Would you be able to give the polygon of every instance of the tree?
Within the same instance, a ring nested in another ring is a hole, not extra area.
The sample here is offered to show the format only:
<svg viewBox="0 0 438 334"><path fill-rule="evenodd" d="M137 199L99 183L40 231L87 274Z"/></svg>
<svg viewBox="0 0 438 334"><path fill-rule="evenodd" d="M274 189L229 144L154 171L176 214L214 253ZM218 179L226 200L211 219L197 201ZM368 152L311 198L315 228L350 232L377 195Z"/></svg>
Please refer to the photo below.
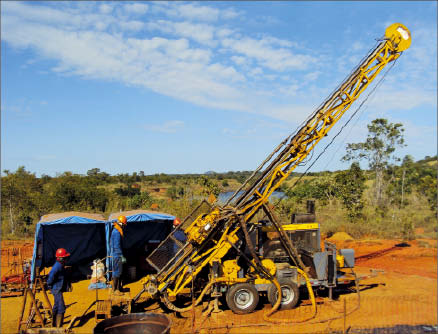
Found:
<svg viewBox="0 0 438 334"><path fill-rule="evenodd" d="M101 172L99 168L94 168L87 171L87 176L91 178L95 184L101 184L108 181L110 177L110 175L109 174L105 172Z"/></svg>
<svg viewBox="0 0 438 334"><path fill-rule="evenodd" d="M393 166L390 168L388 168L387 177L389 181L387 189L388 198L397 205L401 208L407 204L407 197L406 195L411 193L414 185L418 183L419 174L418 173L418 167L416 166L412 156L406 155L403 159L401 166Z"/></svg>
<svg viewBox="0 0 438 334"><path fill-rule="evenodd" d="M52 203L52 209L67 211L73 210L86 211L90 210L95 211L105 211L109 201L107 192L105 189L96 187L95 182L88 177L84 177L76 174L64 173L56 178L53 183L52 182L48 188L47 197Z"/></svg>
<svg viewBox="0 0 438 334"><path fill-rule="evenodd" d="M130 209L149 208L152 203L153 199L152 198L148 192L145 191L135 195L132 198L128 199L128 205Z"/></svg>
<svg viewBox="0 0 438 334"><path fill-rule="evenodd" d="M220 191L220 190L218 186L214 181L210 180L207 176L204 175L200 175L202 176L198 179L198 182L203 188L202 192L207 195L213 194L216 198L219 195Z"/></svg>
<svg viewBox="0 0 438 334"><path fill-rule="evenodd" d="M100 169L98 168L93 168L87 171L87 175L91 177L96 176L100 173Z"/></svg>
<svg viewBox="0 0 438 334"><path fill-rule="evenodd" d="M435 176L425 175L427 176L421 178L419 183L418 185L418 189L426 196L432 210L434 210L436 216L436 214L438 209L437 206L437 179L435 174Z"/></svg>
<svg viewBox="0 0 438 334"><path fill-rule="evenodd" d="M114 192L118 195L122 197L130 197L130 198L136 195L140 195L140 189L138 188L132 187L132 184L129 184L125 187L122 186L115 189Z"/></svg>
<svg viewBox="0 0 438 334"><path fill-rule="evenodd" d="M347 154L341 159L344 161L354 161L366 159L370 170L374 171L375 175L374 197L375 203L379 207L383 205L384 179L384 172L392 163L400 160L394 154L396 148L405 146L403 135L404 130L401 123L390 123L385 119L381 118L373 120L368 126L368 135L366 141L362 143L351 143L347 144Z"/></svg>
<svg viewBox="0 0 438 334"><path fill-rule="evenodd" d="M362 216L362 210L364 206L363 202L362 197L365 187L365 181L366 179L358 163L354 162L351 166L349 170L343 171L338 173L335 178L337 185L337 193L347 211L348 217L351 222Z"/></svg>
<svg viewBox="0 0 438 334"><path fill-rule="evenodd" d="M306 199L311 199L311 198L319 200L324 204L330 203L335 198L336 194L336 186L335 181L333 177L329 175L324 175L322 176L316 177L311 180L304 180L304 182L297 184L295 187L287 189L282 188L286 195L291 198L296 198L300 202Z"/></svg>
<svg viewBox="0 0 438 334"><path fill-rule="evenodd" d="M180 186L170 186L166 191L167 196L168 196L173 200L175 200L184 196L185 192L184 188Z"/></svg>
<svg viewBox="0 0 438 334"><path fill-rule="evenodd" d="M14 174L7 170L3 171L7 176L2 177L1 190L2 220L9 221L9 232L13 235L25 233L29 231L33 221L39 218L41 214L41 206L43 189L41 180L31 173L27 171L24 166L20 166Z"/></svg>

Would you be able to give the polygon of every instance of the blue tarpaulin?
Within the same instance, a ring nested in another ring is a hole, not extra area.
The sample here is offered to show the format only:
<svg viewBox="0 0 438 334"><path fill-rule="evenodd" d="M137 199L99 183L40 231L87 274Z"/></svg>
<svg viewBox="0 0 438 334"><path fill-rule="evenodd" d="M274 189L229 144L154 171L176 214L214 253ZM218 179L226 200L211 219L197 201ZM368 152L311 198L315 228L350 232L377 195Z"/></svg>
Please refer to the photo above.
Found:
<svg viewBox="0 0 438 334"><path fill-rule="evenodd" d="M158 243L165 239L172 229L174 216L163 213L140 210L129 211L114 213L109 216L106 241L107 241L107 254L108 256L106 264L109 272L111 272L112 266L110 261L111 257L110 239L113 223L121 214L127 217L127 225L124 230L124 235L122 242L123 255L128 261L127 265L137 267L145 262L145 256L150 253L152 244L158 245ZM109 280L112 275L108 275Z"/></svg>
<svg viewBox="0 0 438 334"><path fill-rule="evenodd" d="M128 260L128 265L135 265L145 262L144 258L150 251L151 245L156 245L167 237L172 229L172 224L175 217L169 214L140 210L112 213L107 221L101 214L92 214L77 212L68 212L56 214L50 214L43 216L36 226L31 275L32 283L36 275L36 267L41 269L51 267L56 262L55 253L58 248L65 248L71 255L68 259L66 265L74 267L76 273L78 271L84 275L92 274L90 267L94 259L101 259L109 256L106 261L106 268L109 273L106 278L111 278L110 243L111 232L113 228L112 223L121 215L126 215L128 223L124 231L124 237L122 242L123 254Z"/></svg>
<svg viewBox="0 0 438 334"><path fill-rule="evenodd" d="M106 236L109 225L102 215L96 214L89 214L77 212L68 212L58 214L51 214L43 216L36 226L35 239L33 254L31 276L31 282L35 277L37 267L41 269L53 266L56 260L55 253L58 248L64 248L71 254L65 265L71 266L85 274L91 273L90 265L94 259L106 257Z"/></svg>

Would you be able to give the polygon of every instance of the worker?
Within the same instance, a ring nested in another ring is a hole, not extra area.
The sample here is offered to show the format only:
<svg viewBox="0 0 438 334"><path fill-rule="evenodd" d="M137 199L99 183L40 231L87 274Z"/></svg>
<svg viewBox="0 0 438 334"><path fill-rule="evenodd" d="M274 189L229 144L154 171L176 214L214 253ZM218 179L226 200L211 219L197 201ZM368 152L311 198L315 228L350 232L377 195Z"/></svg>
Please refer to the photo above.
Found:
<svg viewBox="0 0 438 334"><path fill-rule="evenodd" d="M114 227L111 234L111 239L110 241L111 245L112 267L112 278L113 282L112 286L113 294L120 295L122 291L121 274L122 276L123 263L127 260L123 257L122 248L122 239L124 236L124 229L127 223L127 218L121 214L113 224Z"/></svg>
<svg viewBox="0 0 438 334"><path fill-rule="evenodd" d="M66 285L65 270L65 265L66 259L71 255L63 248L58 248L55 253L56 261L51 270L48 277L47 281L47 285L51 291L54 297L54 302L52 312L52 327L62 327L65 311L65 304L63 296L63 291L64 293Z"/></svg>
<svg viewBox="0 0 438 334"><path fill-rule="evenodd" d="M173 233L174 238L180 242L180 243L185 244L187 240L187 238L182 228L177 228L181 225L181 221L179 218L175 218L173 222L173 229L175 230ZM173 256L175 256L178 251L181 247L176 243L175 242L173 252Z"/></svg>

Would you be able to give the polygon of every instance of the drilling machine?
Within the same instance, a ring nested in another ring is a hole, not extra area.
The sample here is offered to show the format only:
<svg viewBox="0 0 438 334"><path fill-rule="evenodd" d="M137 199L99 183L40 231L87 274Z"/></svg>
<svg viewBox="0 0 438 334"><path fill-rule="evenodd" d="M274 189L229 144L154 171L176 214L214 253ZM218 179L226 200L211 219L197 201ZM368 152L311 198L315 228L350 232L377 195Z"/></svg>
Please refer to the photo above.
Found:
<svg viewBox="0 0 438 334"><path fill-rule="evenodd" d="M217 306L218 298L225 297L225 302L232 311L239 314L251 313L257 305L260 293L267 293L269 301L285 309L294 307L299 299L299 287L306 284L309 290L322 286L331 290L335 285L352 281L340 269L354 267L354 251L350 249L338 250L333 244L327 243L320 250L319 225L315 222L314 205L309 201L307 214L294 215L290 224L280 224L268 204L271 195L291 173L309 154L317 144L341 118L354 102L388 64L393 64L410 45L411 37L409 30L402 24L396 22L387 28L384 35L351 73L308 118L297 131L286 138L267 158L223 206L214 205L208 213L197 216L184 230L186 241L175 237L175 229L150 255L146 260L157 272L143 278L143 288L132 301L136 302L141 297L160 299L170 310L182 312L192 309L208 294ZM188 307L177 307L178 298L185 295L193 297ZM256 220L257 212L264 214L267 220Z"/></svg>

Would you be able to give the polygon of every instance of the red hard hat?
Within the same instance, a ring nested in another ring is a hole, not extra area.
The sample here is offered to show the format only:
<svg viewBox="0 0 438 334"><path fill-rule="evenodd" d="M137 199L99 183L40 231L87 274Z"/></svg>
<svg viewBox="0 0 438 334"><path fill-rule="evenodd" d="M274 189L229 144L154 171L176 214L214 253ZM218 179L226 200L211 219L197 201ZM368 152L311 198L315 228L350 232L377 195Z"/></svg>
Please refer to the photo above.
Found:
<svg viewBox="0 0 438 334"><path fill-rule="evenodd" d="M173 222L173 226L176 227L180 225L181 224L181 220L179 218L175 218Z"/></svg>
<svg viewBox="0 0 438 334"><path fill-rule="evenodd" d="M56 254L56 258L62 258L70 256L70 253L67 252L66 249L62 248L58 248L60 249L57 249Z"/></svg>

